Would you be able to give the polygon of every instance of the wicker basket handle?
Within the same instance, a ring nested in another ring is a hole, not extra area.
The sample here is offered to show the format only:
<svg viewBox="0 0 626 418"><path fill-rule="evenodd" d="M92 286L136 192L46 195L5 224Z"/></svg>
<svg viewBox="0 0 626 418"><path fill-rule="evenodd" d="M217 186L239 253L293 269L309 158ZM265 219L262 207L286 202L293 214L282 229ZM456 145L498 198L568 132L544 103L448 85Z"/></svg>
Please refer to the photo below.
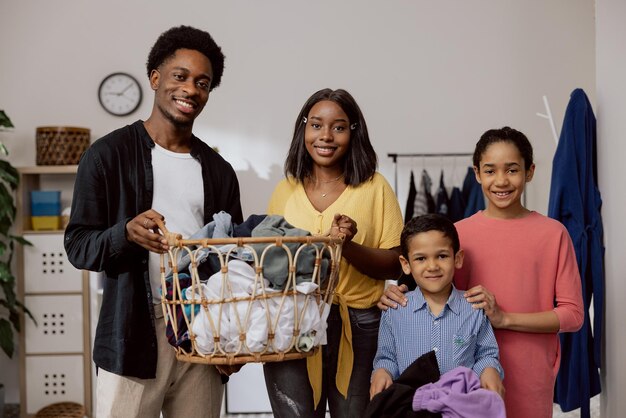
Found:
<svg viewBox="0 0 626 418"><path fill-rule="evenodd" d="M331 237L331 233L332 227L330 227L324 234L320 235L326 237ZM340 232L336 237L342 240L345 241L346 235L347 234L343 233Z"/></svg>
<svg viewBox="0 0 626 418"><path fill-rule="evenodd" d="M169 246L176 246L179 244L179 240L182 240L182 235L178 233L169 232L167 228L165 227L165 223L160 219L157 218L153 220L161 231L163 235L167 240Z"/></svg>

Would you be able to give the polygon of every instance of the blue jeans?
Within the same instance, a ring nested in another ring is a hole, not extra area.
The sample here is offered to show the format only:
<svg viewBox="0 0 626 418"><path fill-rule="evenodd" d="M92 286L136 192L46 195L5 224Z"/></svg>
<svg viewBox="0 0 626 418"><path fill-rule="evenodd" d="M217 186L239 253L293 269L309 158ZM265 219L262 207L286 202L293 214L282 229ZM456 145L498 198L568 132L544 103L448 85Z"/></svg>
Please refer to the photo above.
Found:
<svg viewBox="0 0 626 418"><path fill-rule="evenodd" d="M353 368L346 399L340 394L336 386L336 377L338 353L342 325L338 306L333 304L328 320L327 345L323 347L323 374L322 397L317 409L313 409L313 394L308 378L306 359L267 363L263 366L266 385L274 417L279 418L307 417L314 418L321 418L325 416L327 401L331 417L336 418L362 417L369 401L369 389L374 357L376 353L380 313L377 307L366 309L357 309L349 308L354 356Z"/></svg>

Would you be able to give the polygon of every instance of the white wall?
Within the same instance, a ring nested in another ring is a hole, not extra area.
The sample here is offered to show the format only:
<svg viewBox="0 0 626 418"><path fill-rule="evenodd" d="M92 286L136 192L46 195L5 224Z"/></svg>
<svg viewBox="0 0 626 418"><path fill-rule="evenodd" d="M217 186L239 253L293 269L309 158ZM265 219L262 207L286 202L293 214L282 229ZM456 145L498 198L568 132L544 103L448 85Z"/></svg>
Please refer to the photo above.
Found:
<svg viewBox="0 0 626 418"><path fill-rule="evenodd" d="M535 145L538 171L528 193L528 206L545 213L547 206L551 159L555 146L548 123L534 114L543 111L542 94L549 97L558 130L572 89L582 87L595 101L595 39L594 4L587 0L476 0L469 2L400 0L368 3L356 0L303 2L289 0L209 2L147 0L91 2L81 0L15 1L0 0L0 108L7 110L17 129L3 136L15 165L32 165L35 161L35 127L46 125L69 125L90 127L94 139L119 126L148 116L152 102L144 67L148 50L161 32L173 25L188 24L209 30L223 47L227 60L222 86L215 90L194 132L212 145L218 145L223 156L234 164L241 182L245 215L263 212L270 192L282 175L282 165L297 113L307 97L321 87L347 88L362 106L380 162L380 170L392 182L394 173L388 152L469 152L482 132L489 128L509 125L524 131ZM139 111L126 119L110 116L101 109L96 94L100 80L113 71L126 71L141 79L146 97ZM406 197L408 168L421 168L421 161L401 161L399 196L402 208ZM2 380L17 379L14 364L6 368L1 357ZM17 386L8 388L8 402L17 398ZM463 169L450 181L461 182Z"/></svg>
<svg viewBox="0 0 626 418"><path fill-rule="evenodd" d="M623 351L626 346L626 329L623 323L626 316L626 306L623 299L626 294L626 262L624 247L624 238L626 234L626 223L623 218L626 211L626 193L622 173L626 151L626 145L624 131L624 115L626 115L626 59L623 42L626 37L626 4L621 0L598 0L596 8L597 12L597 32L596 48L598 113L598 169L599 185L602 192L603 204L602 212L604 224L606 252L605 256L606 270L604 349L602 377L603 389L601 406L603 417L626 417L626 400L624 396L626 385L626 358Z"/></svg>

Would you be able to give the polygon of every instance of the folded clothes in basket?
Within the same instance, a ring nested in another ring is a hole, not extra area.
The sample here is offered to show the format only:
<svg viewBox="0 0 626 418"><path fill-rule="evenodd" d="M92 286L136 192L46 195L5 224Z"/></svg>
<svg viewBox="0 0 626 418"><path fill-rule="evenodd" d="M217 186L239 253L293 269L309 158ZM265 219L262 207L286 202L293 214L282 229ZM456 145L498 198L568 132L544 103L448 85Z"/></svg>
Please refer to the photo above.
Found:
<svg viewBox="0 0 626 418"><path fill-rule="evenodd" d="M196 349L203 354L218 353L214 336L219 335L219 346L224 352L245 354L264 351L267 346L267 352L283 352L296 345L303 351L308 351L315 346L326 343L326 321L329 310L327 306L321 313L314 294L318 286L314 282L302 283L296 286L295 306L293 296L270 288L267 280L256 280L254 269L246 263L238 260L233 260L228 263L228 277L218 273L200 286L199 292L194 295L194 289L187 288L186 300L199 299L202 295L209 301L218 302L225 299L237 298L241 301L225 303L209 303L206 309L202 308L197 314L192 325L192 331L196 338ZM295 320L297 316L299 323L299 333L293 343ZM276 297L264 298L254 297L263 294L275 293ZM268 334L273 334L275 339L270 343ZM238 338L245 333L245 343Z"/></svg>
<svg viewBox="0 0 626 418"><path fill-rule="evenodd" d="M263 264L263 275L271 284L274 289L283 290L289 274L289 258L287 253L284 249L274 246L267 248L267 244L252 244L251 246L256 252L259 257L266 250L266 254ZM272 215L267 217L252 230L252 237L274 237L279 236L292 237L311 236L310 232L295 227L288 223L282 216ZM313 244L302 247L296 263L296 284L311 281L312 276L318 251L323 248L323 244ZM320 266L320 277L324 282L329 272L330 254L322 251L322 258ZM297 250L303 244L297 243L283 243L289 249L291 254L295 255Z"/></svg>

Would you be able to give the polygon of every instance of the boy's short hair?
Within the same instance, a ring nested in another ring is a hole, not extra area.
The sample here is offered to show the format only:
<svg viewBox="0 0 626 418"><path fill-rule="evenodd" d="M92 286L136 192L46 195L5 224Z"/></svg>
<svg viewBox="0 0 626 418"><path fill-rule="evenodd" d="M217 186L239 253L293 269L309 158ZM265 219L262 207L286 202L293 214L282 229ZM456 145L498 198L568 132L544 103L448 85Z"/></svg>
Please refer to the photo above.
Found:
<svg viewBox="0 0 626 418"><path fill-rule="evenodd" d="M219 47L208 32L189 26L183 26L173 27L162 33L157 40L150 51L146 65L148 77L150 77L151 72L156 69L180 49L186 49L195 50L205 55L211 63L213 72L213 78L211 81L210 91L220 85L224 67L224 55Z"/></svg>
<svg viewBox="0 0 626 418"><path fill-rule="evenodd" d="M417 234L432 231L438 231L442 232L444 236L450 238L454 255L460 250L460 242L458 234L453 222L443 215L437 214L426 214L412 218L406 223L401 234L401 249L403 257L408 257L408 243L411 238Z"/></svg>

